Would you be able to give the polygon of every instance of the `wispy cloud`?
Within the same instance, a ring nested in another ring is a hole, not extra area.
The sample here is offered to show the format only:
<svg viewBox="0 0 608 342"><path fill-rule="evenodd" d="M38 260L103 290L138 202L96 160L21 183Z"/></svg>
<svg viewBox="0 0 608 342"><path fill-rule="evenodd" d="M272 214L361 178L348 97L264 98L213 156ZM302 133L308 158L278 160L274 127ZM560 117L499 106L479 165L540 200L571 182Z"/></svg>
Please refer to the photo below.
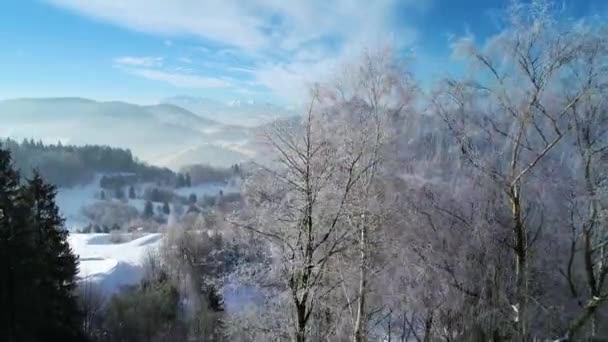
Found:
<svg viewBox="0 0 608 342"><path fill-rule="evenodd" d="M112 59L115 67L122 70L127 73L151 80L164 82L180 88L224 88L232 86L232 83L224 79L216 77L208 77L195 74L195 70L181 66L166 66L162 57L139 57L125 56ZM191 60L183 57L177 59L183 63L191 63Z"/></svg>
<svg viewBox="0 0 608 342"><path fill-rule="evenodd" d="M232 83L224 79L211 77L207 77L195 75L176 72L172 72L150 69L130 69L129 72L136 75L152 80L165 82L177 87L184 88L224 88L231 87Z"/></svg>
<svg viewBox="0 0 608 342"><path fill-rule="evenodd" d="M206 61L224 65L226 71L243 71L255 79L258 83L279 95L293 98L306 91L305 87L308 81L325 77L332 67L358 55L365 48L372 48L389 43L400 48L414 42L418 33L395 15L400 11L424 11L433 0L340 0L332 1L320 0L298 1L270 0L217 0L197 1L185 0L163 1L135 0L46 0L56 5L79 13L138 31L161 35L166 39L178 36L202 38L193 44ZM195 61L197 56L188 56Z"/></svg>
<svg viewBox="0 0 608 342"><path fill-rule="evenodd" d="M126 66L145 67L157 67L163 65L163 57L139 57L125 56L123 57L118 57L113 59L113 62L118 65Z"/></svg>

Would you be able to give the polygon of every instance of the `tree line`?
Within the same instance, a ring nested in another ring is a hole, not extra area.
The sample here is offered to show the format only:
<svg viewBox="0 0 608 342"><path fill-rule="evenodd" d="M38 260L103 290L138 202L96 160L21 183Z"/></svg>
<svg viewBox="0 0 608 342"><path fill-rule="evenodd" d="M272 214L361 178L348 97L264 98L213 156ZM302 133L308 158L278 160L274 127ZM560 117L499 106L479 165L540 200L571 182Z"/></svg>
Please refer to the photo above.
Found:
<svg viewBox="0 0 608 342"><path fill-rule="evenodd" d="M90 145L82 146L64 145L60 142L56 144L45 144L40 141L29 140L25 139L20 143L10 139L2 140L3 147L11 151L15 167L29 177L33 169L37 169L46 180L58 186L70 186L89 183L93 180L96 173L132 173L143 181L155 181L170 184L176 183L176 175L170 169L148 165L136 159L132 154L130 150L105 146Z"/></svg>

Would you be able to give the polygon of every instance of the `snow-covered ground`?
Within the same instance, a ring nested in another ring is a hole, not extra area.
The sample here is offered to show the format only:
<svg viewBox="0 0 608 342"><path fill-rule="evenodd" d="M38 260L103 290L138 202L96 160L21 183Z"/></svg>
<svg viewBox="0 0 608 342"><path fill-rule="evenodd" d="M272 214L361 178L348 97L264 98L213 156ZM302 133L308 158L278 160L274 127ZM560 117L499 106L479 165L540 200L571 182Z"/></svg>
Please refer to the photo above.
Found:
<svg viewBox="0 0 608 342"><path fill-rule="evenodd" d="M102 175L98 175L93 182L87 185L70 188L59 188L56 200L61 213L66 220L66 226L71 233L69 237L69 242L73 250L80 258L79 278L84 281L90 281L97 284L107 295L119 291L121 287L138 284L142 276L142 262L148 251L159 246L162 237L161 233L149 234L125 243L115 244L111 242L109 234L81 234L76 232L90 223L88 219L83 215L82 208L100 201L99 196L101 189L99 185L99 181ZM217 195L221 189L225 194L238 191L240 185L235 181L230 184L207 184L177 189L171 189L177 194L186 197L193 193L201 198L205 195ZM140 213L144 210L145 200L140 198L128 200L128 204L135 207ZM154 184L139 184L139 192L143 192L146 187ZM248 296L248 293L241 293L237 291L233 296ZM155 202L155 206L161 204ZM174 212L173 207L170 212Z"/></svg>
<svg viewBox="0 0 608 342"><path fill-rule="evenodd" d="M69 242L75 253L80 256L79 278L83 281L90 281L96 284L108 295L119 291L122 287L137 284L141 279L143 270L142 265L147 252L158 247L162 237L160 233L149 234L125 243L113 244L110 240L110 234L84 234L72 233L69 237Z"/></svg>
<svg viewBox="0 0 608 342"><path fill-rule="evenodd" d="M99 196L102 190L99 185L99 181L103 175L99 173L91 183L83 186L77 186L69 188L59 188L56 199L61 214L66 220L65 224L68 230L75 232L89 224L90 220L85 217L82 212L82 208L92 205L96 202L100 201ZM175 189L170 189L178 195L187 197L191 194L195 194L198 198L202 198L206 195L211 196L217 195L221 189L224 194L240 191L240 183L237 181L233 181L228 184L220 183L210 183ZM136 199L128 199L127 204L134 206L141 213L143 212L146 200L138 198ZM152 183L144 183L137 186L139 195L143 194L146 188L156 186ZM106 195L111 196L112 194L106 190Z"/></svg>

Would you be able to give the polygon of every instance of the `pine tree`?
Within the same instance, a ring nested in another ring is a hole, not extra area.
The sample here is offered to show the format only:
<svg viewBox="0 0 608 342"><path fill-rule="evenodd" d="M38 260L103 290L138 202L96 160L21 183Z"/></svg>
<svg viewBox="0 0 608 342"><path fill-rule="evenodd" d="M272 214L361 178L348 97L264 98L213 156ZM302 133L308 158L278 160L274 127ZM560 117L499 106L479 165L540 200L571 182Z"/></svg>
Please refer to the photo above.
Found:
<svg viewBox="0 0 608 342"><path fill-rule="evenodd" d="M152 202L148 200L145 204L143 215L144 218L151 218L154 214L154 210Z"/></svg>
<svg viewBox="0 0 608 342"><path fill-rule="evenodd" d="M27 182L23 189L31 211L31 221L36 249L38 253L36 262L39 281L34 290L41 297L38 303L38 311L43 315L37 323L40 325L39 340L70 341L80 340L80 315L74 291L76 287L76 278L78 267L77 257L73 253L67 241L68 232L65 228L63 219L55 202L56 190L54 186L44 182L39 173L35 171L32 179Z"/></svg>
<svg viewBox="0 0 608 342"><path fill-rule="evenodd" d="M168 203L168 202L165 201L163 204L162 211L165 215L169 215L170 213L170 207Z"/></svg>
<svg viewBox="0 0 608 342"><path fill-rule="evenodd" d="M36 171L30 181L22 182L18 173L12 168L10 154L0 148L0 308L0 335L8 341L39 341L43 340L78 341L83 340L78 309L74 292L78 263L67 242L67 232L55 202L56 191L54 187L45 183Z"/></svg>
<svg viewBox="0 0 608 342"><path fill-rule="evenodd" d="M192 185L191 181L191 177L189 173L186 173L185 178L184 177L185 184L183 184L187 187L191 187Z"/></svg>
<svg viewBox="0 0 608 342"><path fill-rule="evenodd" d="M22 318L20 309L21 305L20 301L22 294L19 284L20 272L24 270L19 265L31 250L31 246L20 241L25 241L25 232L18 230L15 224L18 223L15 216L20 199L19 182L19 176L12 167L9 151L0 149L0 261L2 265L0 269L0 321L0 336L6 336L6 341L17 341L22 334L22 325L18 323Z"/></svg>
<svg viewBox="0 0 608 342"><path fill-rule="evenodd" d="M131 199L135 199L136 197L135 190L133 186L131 185L129 188L129 198Z"/></svg>

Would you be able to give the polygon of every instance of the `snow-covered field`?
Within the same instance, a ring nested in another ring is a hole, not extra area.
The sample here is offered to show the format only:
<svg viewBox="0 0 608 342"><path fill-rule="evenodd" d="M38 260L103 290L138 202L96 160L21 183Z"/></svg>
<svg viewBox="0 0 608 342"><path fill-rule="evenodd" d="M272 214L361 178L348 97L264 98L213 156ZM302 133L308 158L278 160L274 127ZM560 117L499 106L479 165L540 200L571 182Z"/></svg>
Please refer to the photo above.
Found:
<svg viewBox="0 0 608 342"><path fill-rule="evenodd" d="M99 196L102 190L99 185L99 181L103 175L99 173L91 183L83 186L77 186L69 188L59 188L56 199L61 214L66 220L65 224L69 231L75 232L89 224L90 220L85 217L82 212L82 208L93 204L100 201ZM234 181L229 184L217 183L210 183L198 185L190 187L185 187L171 190L178 195L187 197L191 194L195 194L199 199L206 195L212 196L218 194L221 189L226 194L240 191L240 183ZM135 199L128 199L127 204L133 206L141 213L143 212L146 200L139 198ZM152 183L143 183L138 186L138 193L143 193L146 188L156 186ZM112 195L107 190L108 196ZM158 205L163 203L154 203Z"/></svg>
<svg viewBox="0 0 608 342"><path fill-rule="evenodd" d="M107 294L115 293L123 287L137 284L141 279L143 270L142 266L144 258L149 251L158 248L162 237L160 233L149 234L125 243L113 244L110 240L110 234L84 234L72 233L69 237L69 242L75 253L80 256L79 278L83 281L90 281L96 284Z"/></svg>
<svg viewBox="0 0 608 342"><path fill-rule="evenodd" d="M88 219L83 215L82 208L100 201L99 196L100 191L99 182L102 175L98 175L93 182L87 185L70 188L60 188L56 198L58 206L62 215L66 220L66 227L71 231L69 242L75 253L80 257L79 278L83 281L90 281L96 284L107 294L115 293L125 286L138 284L141 279L143 270L142 265L144 258L150 249L158 248L163 235L157 233L145 235L129 242L116 244L110 241L110 234L81 234L76 232L90 223ZM240 184L231 181L231 184L207 184L177 189L173 189L176 194L186 197L194 192L200 199L205 195L217 195L221 189L224 193L237 192ZM145 200L140 198L128 200L128 204L135 207L140 213L144 210ZM140 191L154 184L140 184ZM174 212L173 207L170 212Z"/></svg>

